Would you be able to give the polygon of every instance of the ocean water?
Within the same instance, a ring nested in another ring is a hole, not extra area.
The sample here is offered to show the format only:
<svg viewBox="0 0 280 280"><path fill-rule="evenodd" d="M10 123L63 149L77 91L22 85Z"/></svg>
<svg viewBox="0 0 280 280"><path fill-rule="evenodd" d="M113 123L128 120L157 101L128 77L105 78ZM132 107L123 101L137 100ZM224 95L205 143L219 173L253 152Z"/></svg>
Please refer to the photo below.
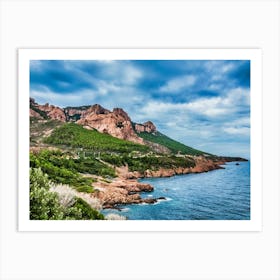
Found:
<svg viewBox="0 0 280 280"><path fill-rule="evenodd" d="M205 173L195 174L179 175L167 178L145 178L138 181L150 184L154 186L154 191L150 193L142 193L141 197L165 197L167 200L161 200L155 204L125 205L120 207L121 211L112 209L104 210L104 214L111 213L116 213L125 216L130 220L246 220L250 219L250 162L239 162L239 166L234 162L224 164L225 169L216 170Z"/></svg>

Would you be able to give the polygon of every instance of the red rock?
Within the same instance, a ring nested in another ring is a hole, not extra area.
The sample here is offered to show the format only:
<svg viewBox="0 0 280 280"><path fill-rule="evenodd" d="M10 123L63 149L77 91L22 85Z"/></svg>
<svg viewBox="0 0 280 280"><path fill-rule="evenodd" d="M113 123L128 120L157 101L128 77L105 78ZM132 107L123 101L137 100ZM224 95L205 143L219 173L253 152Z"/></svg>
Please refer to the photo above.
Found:
<svg viewBox="0 0 280 280"><path fill-rule="evenodd" d="M91 109L91 112L81 117L81 119L77 121L77 123L97 130L102 133L106 133L118 138L131 141L140 144L144 144L143 139L137 136L133 129L131 121L126 112L119 108L116 108L111 112L101 107L96 107Z"/></svg>
<svg viewBox="0 0 280 280"><path fill-rule="evenodd" d="M37 112L30 108L29 111L29 115L30 117L34 117L39 119L43 119L43 117Z"/></svg>
<svg viewBox="0 0 280 280"><path fill-rule="evenodd" d="M150 121L148 121L142 124L135 124L135 128L136 132L141 133L139 132L144 132L153 133L157 131L156 126Z"/></svg>

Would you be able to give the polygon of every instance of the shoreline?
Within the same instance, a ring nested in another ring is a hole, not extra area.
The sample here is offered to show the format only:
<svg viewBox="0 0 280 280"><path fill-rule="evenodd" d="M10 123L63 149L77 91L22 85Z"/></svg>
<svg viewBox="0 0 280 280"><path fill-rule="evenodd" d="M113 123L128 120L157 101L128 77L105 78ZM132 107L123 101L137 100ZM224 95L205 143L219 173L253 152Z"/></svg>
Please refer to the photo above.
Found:
<svg viewBox="0 0 280 280"><path fill-rule="evenodd" d="M92 183L96 191L92 195L100 200L103 209L115 209L119 210L120 205L139 204L145 203L150 204L154 204L161 200L165 200L165 197L151 198L141 198L141 192L152 192L155 188L150 184L138 182L139 179L150 178L166 178L178 175L197 174L225 168L221 166L226 164L227 162L240 161L248 161L243 159L237 160L234 157L233 160L228 160L222 159L218 161L214 161L211 159L207 159L204 157L196 157L196 166L188 168L175 168L167 169L161 168L155 171L147 170L142 173L138 171L132 172L128 170L128 166L116 167L116 171L118 176L109 182L106 182L100 178L97 183Z"/></svg>

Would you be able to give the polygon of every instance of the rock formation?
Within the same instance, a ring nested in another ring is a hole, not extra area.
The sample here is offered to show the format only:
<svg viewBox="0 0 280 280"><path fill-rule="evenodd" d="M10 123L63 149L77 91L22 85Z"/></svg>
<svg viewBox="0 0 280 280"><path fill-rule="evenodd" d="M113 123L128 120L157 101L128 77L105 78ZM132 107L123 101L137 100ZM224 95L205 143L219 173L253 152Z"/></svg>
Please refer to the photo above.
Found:
<svg viewBox="0 0 280 280"><path fill-rule="evenodd" d="M66 122L66 116L63 109L53 105L49 105L47 102L45 105L41 105L37 104L33 98L30 98L30 116L33 117L42 118L40 119L48 118L61 121L64 122Z"/></svg>
<svg viewBox="0 0 280 280"><path fill-rule="evenodd" d="M119 108L115 108L112 112L104 108L99 105L94 105L85 112L77 122L79 124L85 126L89 128L95 129L102 133L106 133L118 138L131 141L136 143L143 144L143 139L137 136L133 128L131 120L128 115L123 109Z"/></svg>
<svg viewBox="0 0 280 280"><path fill-rule="evenodd" d="M140 124L136 123L135 125L135 129L137 133L145 132L152 133L153 133L157 131L156 126L150 121L148 121L142 124Z"/></svg>

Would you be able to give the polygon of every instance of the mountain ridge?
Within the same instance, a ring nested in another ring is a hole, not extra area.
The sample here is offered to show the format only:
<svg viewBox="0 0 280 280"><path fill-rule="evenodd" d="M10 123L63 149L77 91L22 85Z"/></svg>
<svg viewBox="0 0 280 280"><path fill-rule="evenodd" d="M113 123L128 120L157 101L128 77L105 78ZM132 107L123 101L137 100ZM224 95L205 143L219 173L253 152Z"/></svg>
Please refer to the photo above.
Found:
<svg viewBox="0 0 280 280"><path fill-rule="evenodd" d="M156 126L153 122L149 120L143 123L137 123L133 122L127 113L121 108L115 108L111 111L98 104L78 106L70 106L62 108L47 103L43 105L36 103L35 99L30 98L30 117L36 118L41 120L45 120L49 119L59 121L64 123L73 122L78 124L89 130L94 129L102 133L108 134L114 137L135 143L148 146L158 153L168 154L173 153L181 153L186 154L191 151L192 154L201 155L211 155L209 154L187 146L166 136L158 131ZM166 139L168 139L168 145L166 145ZM146 137L147 134L151 137Z"/></svg>

